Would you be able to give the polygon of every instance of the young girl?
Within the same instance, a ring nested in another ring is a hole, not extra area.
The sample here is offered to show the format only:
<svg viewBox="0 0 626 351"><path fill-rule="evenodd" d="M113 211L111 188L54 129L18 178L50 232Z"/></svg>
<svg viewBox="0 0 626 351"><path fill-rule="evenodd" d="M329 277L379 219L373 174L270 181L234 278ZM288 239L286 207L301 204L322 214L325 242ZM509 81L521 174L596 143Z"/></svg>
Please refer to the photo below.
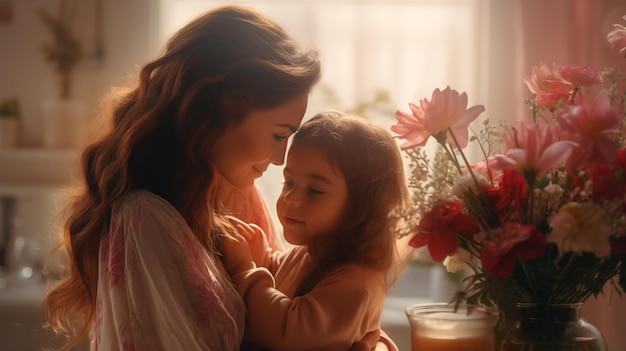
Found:
<svg viewBox="0 0 626 351"><path fill-rule="evenodd" d="M284 186L277 203L278 216L284 228L285 239L296 247L286 251L258 250L265 238L259 227L238 222L242 236L222 239L225 265L248 309L246 336L249 342L270 350L347 350L369 332L378 329L391 271L395 262L395 238L391 230L390 211L404 203L407 193L401 157L395 141L387 131L359 117L330 112L317 115L303 125L295 135L289 151L284 172Z"/></svg>

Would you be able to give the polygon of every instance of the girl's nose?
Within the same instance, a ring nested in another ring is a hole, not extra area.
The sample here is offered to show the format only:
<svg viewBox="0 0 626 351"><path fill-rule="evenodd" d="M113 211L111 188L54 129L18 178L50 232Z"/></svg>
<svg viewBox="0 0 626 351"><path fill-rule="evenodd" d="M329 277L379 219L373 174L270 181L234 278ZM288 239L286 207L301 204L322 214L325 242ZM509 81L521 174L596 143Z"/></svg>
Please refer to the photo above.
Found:
<svg viewBox="0 0 626 351"><path fill-rule="evenodd" d="M295 189L291 189L284 194L284 199L286 204L295 207L299 207L301 206L301 202L300 197Z"/></svg>

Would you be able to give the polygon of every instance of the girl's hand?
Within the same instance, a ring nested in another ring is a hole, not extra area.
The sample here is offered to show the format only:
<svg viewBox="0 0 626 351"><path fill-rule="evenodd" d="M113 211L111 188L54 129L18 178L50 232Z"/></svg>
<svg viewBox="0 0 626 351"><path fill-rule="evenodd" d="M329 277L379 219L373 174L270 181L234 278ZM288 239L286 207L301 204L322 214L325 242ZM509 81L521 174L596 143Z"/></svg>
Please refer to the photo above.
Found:
<svg viewBox="0 0 626 351"><path fill-rule="evenodd" d="M253 261L247 238L254 234L254 229L247 224L235 218L231 218L231 221L237 232L225 234L221 238L221 245L222 259L224 266L229 274L232 276L243 271L255 268L257 268Z"/></svg>
<svg viewBox="0 0 626 351"><path fill-rule="evenodd" d="M364 338L358 342L354 343L349 351L361 351L380 350L384 350L387 348L380 348L385 346L378 342L380 337L380 329L373 331L366 334Z"/></svg>

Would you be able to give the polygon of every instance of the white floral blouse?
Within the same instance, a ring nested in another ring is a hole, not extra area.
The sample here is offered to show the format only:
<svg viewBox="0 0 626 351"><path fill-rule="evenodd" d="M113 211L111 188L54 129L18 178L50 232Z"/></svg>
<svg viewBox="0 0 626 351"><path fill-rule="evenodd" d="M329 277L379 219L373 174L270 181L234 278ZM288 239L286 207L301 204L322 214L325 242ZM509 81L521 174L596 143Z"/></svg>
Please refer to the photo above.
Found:
<svg viewBox="0 0 626 351"><path fill-rule="evenodd" d="M194 236L180 214L166 200L146 191L133 191L112 213L110 232L102 240L100 249L96 316L91 333L91 350L105 351L120 350L128 351L159 350L238 350L244 330L244 306L233 286L221 286L216 278L217 274L227 276L215 254L208 254Z"/></svg>

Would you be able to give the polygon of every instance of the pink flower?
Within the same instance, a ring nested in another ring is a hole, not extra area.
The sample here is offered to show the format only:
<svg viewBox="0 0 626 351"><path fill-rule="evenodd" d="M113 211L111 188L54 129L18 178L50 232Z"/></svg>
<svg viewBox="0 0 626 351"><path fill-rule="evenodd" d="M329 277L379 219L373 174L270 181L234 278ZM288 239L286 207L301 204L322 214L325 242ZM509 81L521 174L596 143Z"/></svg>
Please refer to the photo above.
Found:
<svg viewBox="0 0 626 351"><path fill-rule="evenodd" d="M568 163L573 166L592 163L604 164L614 162L618 156L613 136L620 133L619 129L624 118L624 113L620 107L610 105L608 97L600 92L590 101L578 94L574 105L568 105L558 111L558 122L567 138L579 144L580 152L573 153Z"/></svg>
<svg viewBox="0 0 626 351"><path fill-rule="evenodd" d="M546 241L545 236L533 225L524 225L514 222L510 222L505 224L502 228L492 231L491 236L488 240L484 241L481 251L481 263L484 270L491 273L497 278L506 278L511 275L518 259L529 261L538 259L544 256Z"/></svg>
<svg viewBox="0 0 626 351"><path fill-rule="evenodd" d="M544 93L555 93L561 95L569 95L573 87L567 82L562 81L560 77L555 73L558 67L555 63L551 69L543 63L537 66L533 66L531 73L531 77L526 77L523 79L530 91L535 94Z"/></svg>
<svg viewBox="0 0 626 351"><path fill-rule="evenodd" d="M592 66L576 64L569 65L562 65L557 67L555 72L558 77L574 86L585 87L602 83L603 79L598 69Z"/></svg>
<svg viewBox="0 0 626 351"><path fill-rule="evenodd" d="M455 253L457 249L457 241L456 234L460 234L469 237L478 232L480 228L474 219L470 216L462 213L463 207L459 201L452 201L436 206L423 216L419 223L418 233L409 241L409 245L415 248L419 248L427 245L429 253L434 261L438 262L442 262L446 257Z"/></svg>
<svg viewBox="0 0 626 351"><path fill-rule="evenodd" d="M444 91L437 89L433 92L431 100L421 99L419 107L413 104L409 104L412 115L400 111L396 111L396 117L399 123L392 126L391 130L407 141L401 145L402 150L424 145L430 136L435 136L440 143L445 132L446 143L456 146L452 137L447 131L451 131L458 141L460 149L468 145L468 125L477 118L477 116L486 110L483 105L477 105L467 109L467 93L460 94L448 86Z"/></svg>
<svg viewBox="0 0 626 351"><path fill-rule="evenodd" d="M407 140L400 146L403 150L412 148L416 146L421 146L425 145L426 141L430 137L430 133L426 129L423 122L424 116L424 112L422 108L411 103L408 103L412 111L412 115L410 115L401 111L396 111L395 116L399 123L391 126L391 130L396 133L398 137Z"/></svg>
<svg viewBox="0 0 626 351"><path fill-rule="evenodd" d="M614 29L609 32L607 36L607 39L612 48L619 54L625 58L626 58L626 27L618 24L614 24ZM626 16L623 16L624 20L626 20Z"/></svg>
<svg viewBox="0 0 626 351"><path fill-rule="evenodd" d="M556 73L559 67L554 63L551 70L546 64L541 64L532 68L531 78L525 77L524 81L529 89L535 96L535 102L537 106L549 109L554 109L557 105L559 101L564 101L568 100L573 87L570 83L562 80L557 73Z"/></svg>
<svg viewBox="0 0 626 351"><path fill-rule="evenodd" d="M557 106L560 101L567 101L570 95L569 93L551 92L538 92L535 98L535 102L537 106L545 108L551 110Z"/></svg>
<svg viewBox="0 0 626 351"><path fill-rule="evenodd" d="M547 173L560 163L568 158L571 153L575 143L568 141L558 141L557 136L556 126L548 126L541 124L528 121L517 122L516 127L506 133L505 138L506 145L509 149L505 155L494 155L500 169L512 169L526 175L527 171L532 171L536 175L541 175Z"/></svg>

